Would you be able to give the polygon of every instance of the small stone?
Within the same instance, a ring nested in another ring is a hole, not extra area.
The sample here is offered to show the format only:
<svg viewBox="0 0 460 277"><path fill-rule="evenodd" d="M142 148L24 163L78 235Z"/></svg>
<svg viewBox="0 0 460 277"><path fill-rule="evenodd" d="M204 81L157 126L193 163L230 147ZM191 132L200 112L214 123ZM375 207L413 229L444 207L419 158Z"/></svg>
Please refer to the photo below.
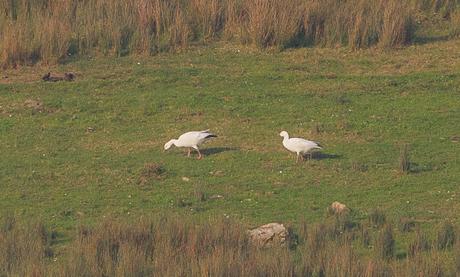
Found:
<svg viewBox="0 0 460 277"><path fill-rule="evenodd" d="M186 182L190 181L191 180L187 177L182 177L182 180Z"/></svg>

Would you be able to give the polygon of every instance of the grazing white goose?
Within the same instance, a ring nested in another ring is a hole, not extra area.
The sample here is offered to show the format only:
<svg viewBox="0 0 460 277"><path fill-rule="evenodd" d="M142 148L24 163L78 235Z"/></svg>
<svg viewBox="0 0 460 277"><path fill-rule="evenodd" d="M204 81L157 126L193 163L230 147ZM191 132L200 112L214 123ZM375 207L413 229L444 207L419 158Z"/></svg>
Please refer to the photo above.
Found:
<svg viewBox="0 0 460 277"><path fill-rule="evenodd" d="M299 160L299 157L304 158L303 155L309 153L311 154L311 150L312 151L316 149L322 149L322 147L319 143L300 138L289 138L288 132L284 131L283 130L280 134L281 137L283 137L283 146L290 151L293 152L297 153L297 155L296 164Z"/></svg>
<svg viewBox="0 0 460 277"><path fill-rule="evenodd" d="M218 137L216 135L212 133L207 130L203 130L205 131L191 131L183 134L177 139L173 139L169 141L164 145L164 149L167 150L173 145L177 147L186 147L188 148L188 152L187 156L190 157L191 152L191 148L197 150L198 154L199 154L198 159L202 159L202 155L198 147L200 145L211 138L216 137Z"/></svg>

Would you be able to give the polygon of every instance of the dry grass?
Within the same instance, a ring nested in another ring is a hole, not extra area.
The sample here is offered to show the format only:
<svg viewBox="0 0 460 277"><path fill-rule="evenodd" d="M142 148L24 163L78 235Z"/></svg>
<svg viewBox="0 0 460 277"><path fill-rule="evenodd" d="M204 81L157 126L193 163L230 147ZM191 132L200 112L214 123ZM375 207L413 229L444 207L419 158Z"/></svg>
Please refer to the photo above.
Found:
<svg viewBox="0 0 460 277"><path fill-rule="evenodd" d="M452 13L451 18L451 24L450 35L453 37L460 37L460 10L456 10L456 11Z"/></svg>
<svg viewBox="0 0 460 277"><path fill-rule="evenodd" d="M50 236L42 224L38 223L33 223L25 226L17 224L15 216L7 215L1 223L0 230L0 276L45 276L45 268L46 258L52 255L50 247Z"/></svg>
<svg viewBox="0 0 460 277"><path fill-rule="evenodd" d="M139 184L143 185L152 180L153 179L159 180L163 178L166 172L164 167L160 164L154 163L146 163L140 174L138 182Z"/></svg>
<svg viewBox="0 0 460 277"><path fill-rule="evenodd" d="M295 46L310 45L330 46L345 45L355 49L376 45L382 47L399 47L410 42L414 36L412 18L417 8L422 8L441 13L447 18L458 18L455 12L455 0L429 0L415 0L415 5L396 0L323 0L290 0L286 1L272 0L195 0L191 1L175 0L87 0L83 1L71 0L54 1L48 0L36 1L18 0L0 2L0 64L13 67L24 64L31 64L41 61L45 63L55 63L74 55L100 54L121 56L134 53L143 54L151 54L185 47L194 42L206 42L219 39L233 40L265 47L276 47L283 48Z"/></svg>
<svg viewBox="0 0 460 277"><path fill-rule="evenodd" d="M402 144L400 147L399 164L399 168L400 172L405 173L409 173L411 169L411 165L409 153L409 145L407 144Z"/></svg>
<svg viewBox="0 0 460 277"><path fill-rule="evenodd" d="M132 222L122 222L112 217L94 227L78 226L75 239L67 248L65 256L54 255L49 246L54 239L41 224L19 225L13 217L8 217L4 220L0 234L0 275L5 276L211 276L373 276L385 273L381 276L411 276L414 271L421 276L440 276L432 274L456 272L449 265L442 262L440 252L433 248L429 256L416 254L428 250L424 236L418 232L407 261L394 259L395 238L390 225L381 230L374 254L364 258L357 253L355 242L364 239L360 228L341 228L335 221L310 226L305 222L300 222L299 228L290 228L289 244L268 249L256 247L249 243L244 227L237 222L227 219L214 219L198 223L172 216L151 219L141 218ZM51 261L57 259L63 261L55 263Z"/></svg>

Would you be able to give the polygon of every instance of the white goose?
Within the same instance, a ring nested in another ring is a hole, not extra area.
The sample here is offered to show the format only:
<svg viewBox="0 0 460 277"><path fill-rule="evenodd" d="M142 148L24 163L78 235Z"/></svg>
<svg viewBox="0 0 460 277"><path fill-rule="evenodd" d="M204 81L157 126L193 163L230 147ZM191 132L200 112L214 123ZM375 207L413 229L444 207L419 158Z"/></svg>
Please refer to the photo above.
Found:
<svg viewBox="0 0 460 277"><path fill-rule="evenodd" d="M211 138L216 137L218 137L214 134L212 134L209 130L206 130L202 131L191 131L183 134L177 139L173 139L169 141L164 145L164 149L167 150L173 145L177 147L186 147L188 148L188 152L187 156L190 157L191 152L191 148L197 150L198 154L199 154L198 159L202 159L202 155L198 147L200 145Z"/></svg>
<svg viewBox="0 0 460 277"><path fill-rule="evenodd" d="M316 149L322 149L322 147L319 143L300 138L289 138L288 132L284 131L283 130L280 134L281 137L283 137L283 146L290 151L293 152L297 153L297 155L296 164L299 160L299 157L304 158L303 155L309 153L311 154L312 151Z"/></svg>

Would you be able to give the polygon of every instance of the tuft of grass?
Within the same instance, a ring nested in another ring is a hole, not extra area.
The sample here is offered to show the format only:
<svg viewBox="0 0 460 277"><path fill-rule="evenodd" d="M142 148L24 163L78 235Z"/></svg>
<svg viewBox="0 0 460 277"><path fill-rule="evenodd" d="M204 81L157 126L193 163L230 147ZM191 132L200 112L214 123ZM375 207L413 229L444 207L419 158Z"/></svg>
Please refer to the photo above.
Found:
<svg viewBox="0 0 460 277"><path fill-rule="evenodd" d="M204 202L208 200L209 198L208 194L206 192L202 187L198 186L195 189L194 193L195 199L199 202Z"/></svg>
<svg viewBox="0 0 460 277"><path fill-rule="evenodd" d="M382 228L381 233L380 233L376 242L375 250L376 250L378 256L382 258L387 260L393 258L395 253L395 242L392 225L388 224L387 224Z"/></svg>
<svg viewBox="0 0 460 277"><path fill-rule="evenodd" d="M415 234L415 238L409 243L407 252L409 257L414 257L420 255L422 252L430 250L431 244L426 235L419 229L417 229Z"/></svg>
<svg viewBox="0 0 460 277"><path fill-rule="evenodd" d="M175 206L181 208L189 207L193 205L192 201L190 199L184 198L177 198L175 201Z"/></svg>
<svg viewBox="0 0 460 277"><path fill-rule="evenodd" d="M353 170L357 172L364 172L368 171L368 165L365 164L361 162L356 161L352 161L351 168Z"/></svg>
<svg viewBox="0 0 460 277"><path fill-rule="evenodd" d="M382 32L381 36L379 40L379 45L384 48L391 48L407 44L411 42L414 36L415 28L413 16L408 3L405 1L383 1L385 8L383 15L383 23Z"/></svg>
<svg viewBox="0 0 460 277"><path fill-rule="evenodd" d="M371 236L369 228L368 228L365 226L361 226L361 240L363 247L368 248L370 246L371 242Z"/></svg>
<svg viewBox="0 0 460 277"><path fill-rule="evenodd" d="M382 211L378 209L375 209L371 211L368 216L369 224L370 222L371 226L379 228L383 226L386 222L386 215Z"/></svg>
<svg viewBox="0 0 460 277"><path fill-rule="evenodd" d="M0 230L4 233L11 231L15 226L16 224L16 218L13 213L12 213L8 212L10 213L6 213L3 215L3 219L1 222L1 228Z"/></svg>
<svg viewBox="0 0 460 277"><path fill-rule="evenodd" d="M321 134L324 130L324 128L322 124L318 123L317 123L313 125L310 130L310 134L313 135L317 135Z"/></svg>
<svg viewBox="0 0 460 277"><path fill-rule="evenodd" d="M457 238L455 245L454 251L455 261L455 269L457 274L460 274L460 240L458 239Z"/></svg>
<svg viewBox="0 0 460 277"><path fill-rule="evenodd" d="M165 176L166 172L166 171L163 165L155 163L146 163L143 168L140 174L139 181L137 181L141 184L144 184L148 182L153 179L157 180L161 179Z"/></svg>
<svg viewBox="0 0 460 277"><path fill-rule="evenodd" d="M398 228L400 232L404 233L411 232L416 226L416 222L412 219L404 217L401 217L398 222Z"/></svg>
<svg viewBox="0 0 460 277"><path fill-rule="evenodd" d="M456 239L456 235L455 228L452 223L448 222L444 222L441 226L437 233L437 241L436 239L437 248L441 250L448 249L452 247L455 243Z"/></svg>
<svg viewBox="0 0 460 277"><path fill-rule="evenodd" d="M455 38L460 37L460 10L456 10L456 11L452 13L450 20L450 36Z"/></svg>
<svg viewBox="0 0 460 277"><path fill-rule="evenodd" d="M411 164L409 152L409 145L407 144L403 144L400 146L399 165L399 171L403 173L409 173L411 169Z"/></svg>
<svg viewBox="0 0 460 277"><path fill-rule="evenodd" d="M27 224L22 224L18 223L15 217L6 216L3 222L3 226L8 226L0 231L0 276L45 276L45 269L46 259L55 255L50 247L51 243L51 237L42 223L38 222ZM15 222L14 225L10 223Z"/></svg>

